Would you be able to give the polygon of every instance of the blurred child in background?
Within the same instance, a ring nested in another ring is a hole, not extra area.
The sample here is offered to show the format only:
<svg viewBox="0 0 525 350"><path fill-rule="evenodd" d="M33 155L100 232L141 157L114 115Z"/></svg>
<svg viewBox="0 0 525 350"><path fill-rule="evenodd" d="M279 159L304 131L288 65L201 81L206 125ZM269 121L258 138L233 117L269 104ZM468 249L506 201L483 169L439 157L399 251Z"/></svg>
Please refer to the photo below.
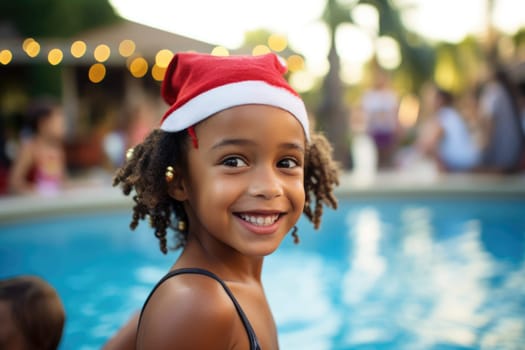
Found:
<svg viewBox="0 0 525 350"><path fill-rule="evenodd" d="M31 349L46 350L57 350L62 336L65 319L65 311L59 296L54 288L41 278L34 276L17 276L0 281L0 349L13 350L27 350Z"/></svg>
<svg viewBox="0 0 525 350"><path fill-rule="evenodd" d="M9 188L11 193L18 194L36 193L45 195L57 193L61 188L65 177L65 153L63 144L65 133L65 119L62 108L55 101L48 99L39 99L31 104L27 111L28 127L24 132L19 149L11 167L9 177Z"/></svg>

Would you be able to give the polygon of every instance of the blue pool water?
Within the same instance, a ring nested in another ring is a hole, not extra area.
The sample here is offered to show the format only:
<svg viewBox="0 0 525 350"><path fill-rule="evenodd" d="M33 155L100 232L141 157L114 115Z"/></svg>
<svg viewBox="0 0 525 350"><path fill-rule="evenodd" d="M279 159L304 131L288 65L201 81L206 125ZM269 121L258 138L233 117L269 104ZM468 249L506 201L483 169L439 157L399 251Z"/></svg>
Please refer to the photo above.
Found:
<svg viewBox="0 0 525 350"><path fill-rule="evenodd" d="M302 243L296 247L288 237L278 251L266 259L263 278L278 327L282 349L340 350L345 349L431 349L439 350L466 349L525 349L525 200L488 199L484 200L406 199L343 200L337 212L327 210L320 231L316 233L303 218L298 225ZM178 253L163 256L158 249L156 240L143 223L135 233L128 230L129 212L102 213L48 218L0 225L0 277L23 273L39 274L49 281L59 290L66 308L67 321L61 349L99 349L108 338L143 302L150 289L172 264Z"/></svg>

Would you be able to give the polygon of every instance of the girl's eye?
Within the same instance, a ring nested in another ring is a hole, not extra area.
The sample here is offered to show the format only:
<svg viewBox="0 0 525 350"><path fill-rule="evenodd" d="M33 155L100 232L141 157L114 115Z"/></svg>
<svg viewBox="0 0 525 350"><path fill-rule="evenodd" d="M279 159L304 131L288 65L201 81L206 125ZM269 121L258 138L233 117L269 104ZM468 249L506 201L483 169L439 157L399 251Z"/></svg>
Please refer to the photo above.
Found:
<svg viewBox="0 0 525 350"><path fill-rule="evenodd" d="M222 161L222 165L229 167L246 167L247 165L247 163L239 157L228 157Z"/></svg>
<svg viewBox="0 0 525 350"><path fill-rule="evenodd" d="M291 158L286 158L279 161L277 166L283 168L294 168L299 166L298 162L295 160Z"/></svg>

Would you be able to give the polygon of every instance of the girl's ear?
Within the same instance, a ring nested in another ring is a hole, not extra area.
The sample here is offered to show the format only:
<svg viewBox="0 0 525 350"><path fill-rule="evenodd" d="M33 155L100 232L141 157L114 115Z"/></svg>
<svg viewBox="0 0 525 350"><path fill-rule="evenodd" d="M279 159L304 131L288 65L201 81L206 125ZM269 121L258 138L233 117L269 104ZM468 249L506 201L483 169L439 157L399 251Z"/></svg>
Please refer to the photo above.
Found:
<svg viewBox="0 0 525 350"><path fill-rule="evenodd" d="M182 174L177 170L173 170L174 174L172 181L168 183L168 194L173 198L181 202L188 199L187 187Z"/></svg>

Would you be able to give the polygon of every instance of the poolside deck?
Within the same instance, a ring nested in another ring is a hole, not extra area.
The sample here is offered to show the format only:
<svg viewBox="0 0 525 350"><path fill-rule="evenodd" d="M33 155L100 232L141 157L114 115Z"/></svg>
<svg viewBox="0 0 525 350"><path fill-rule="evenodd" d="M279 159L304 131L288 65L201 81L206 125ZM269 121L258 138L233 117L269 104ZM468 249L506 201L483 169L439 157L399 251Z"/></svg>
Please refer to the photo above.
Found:
<svg viewBox="0 0 525 350"><path fill-rule="evenodd" d="M353 174L347 172L341 176L341 185L338 189L338 193L349 196L418 196L422 197L433 196L497 196L525 198L525 173L514 175L464 174L449 174L423 173L405 171L407 172L386 172L377 174L373 179L364 181Z"/></svg>
<svg viewBox="0 0 525 350"><path fill-rule="evenodd" d="M396 197L477 196L481 198L496 197L525 199L525 174L521 174L509 176L460 174L456 175L430 173L426 174L411 172L384 172L371 177L361 178L351 173L343 173L341 177L341 183L337 190L337 195L352 198L375 197ZM45 197L34 195L0 197L0 223L20 220L31 217L41 217L49 215L75 213L89 211L114 210L130 208L132 204L132 199L123 195L119 189L111 187L111 179L107 176L96 176L85 180L75 181L65 190L57 195Z"/></svg>

